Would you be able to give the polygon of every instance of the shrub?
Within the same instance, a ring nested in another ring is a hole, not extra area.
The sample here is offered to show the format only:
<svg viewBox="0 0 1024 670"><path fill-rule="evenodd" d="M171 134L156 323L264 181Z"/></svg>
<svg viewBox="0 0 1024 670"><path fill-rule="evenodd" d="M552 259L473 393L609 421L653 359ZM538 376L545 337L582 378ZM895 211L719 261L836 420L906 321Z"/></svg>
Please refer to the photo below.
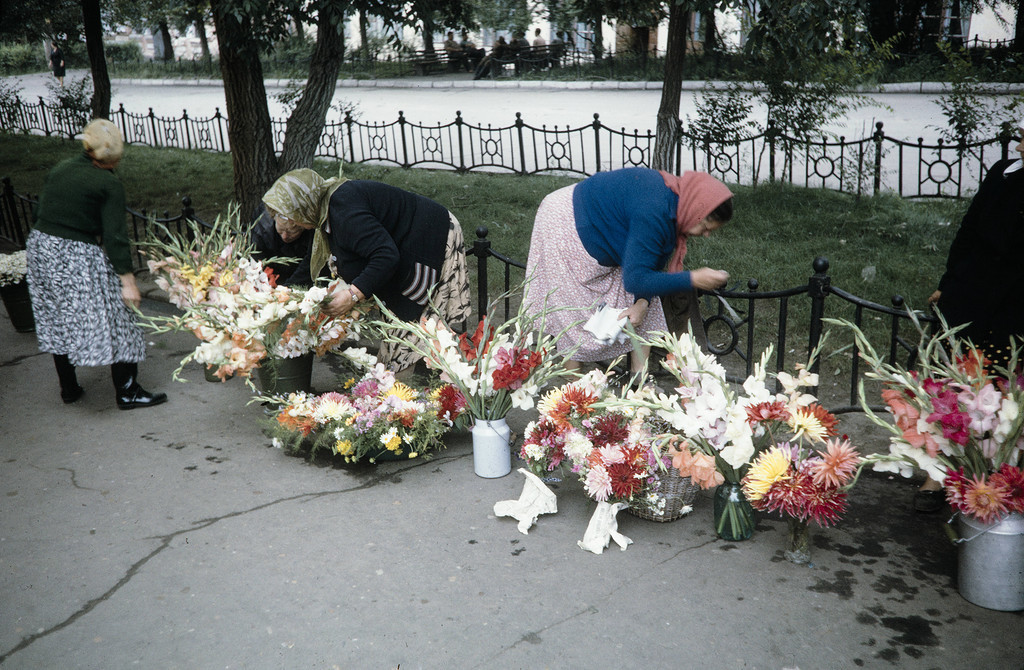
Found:
<svg viewBox="0 0 1024 670"><path fill-rule="evenodd" d="M41 47L20 43L0 44L0 74L7 75L20 74L45 70L47 66Z"/></svg>

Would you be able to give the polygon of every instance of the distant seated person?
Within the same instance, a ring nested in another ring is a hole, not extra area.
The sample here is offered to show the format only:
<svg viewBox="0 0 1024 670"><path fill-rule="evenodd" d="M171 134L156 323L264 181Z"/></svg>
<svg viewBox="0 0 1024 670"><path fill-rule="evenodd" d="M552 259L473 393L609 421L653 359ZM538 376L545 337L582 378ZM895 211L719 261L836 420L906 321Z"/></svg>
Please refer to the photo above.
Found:
<svg viewBox="0 0 1024 670"><path fill-rule="evenodd" d="M555 36L551 41L549 48L549 67L558 67L565 50L565 44L562 31L556 31Z"/></svg>
<svg viewBox="0 0 1024 670"><path fill-rule="evenodd" d="M262 202L250 231L250 239L256 250L254 257L261 261L274 257L286 257L300 259L295 263L290 264L272 263L267 266L276 274L278 285L292 285L307 286L311 285L309 263L314 234L312 230L305 230L292 227L280 229Z"/></svg>
<svg viewBox="0 0 1024 670"><path fill-rule="evenodd" d="M492 48L491 53L486 55L481 61L477 67L473 78L477 80L490 75L500 70L504 62L506 62L510 55L509 46L504 37L500 35L496 40Z"/></svg>
<svg viewBox="0 0 1024 670"><path fill-rule="evenodd" d="M471 41L466 30L462 30L460 46L465 56L465 63L467 71L475 70L479 65L486 53L483 48L477 48L474 42Z"/></svg>
<svg viewBox="0 0 1024 670"><path fill-rule="evenodd" d="M443 47L448 57L449 64L456 69L460 68L466 63L466 54L463 50L462 46L455 40L453 31L447 32L447 39L444 43Z"/></svg>

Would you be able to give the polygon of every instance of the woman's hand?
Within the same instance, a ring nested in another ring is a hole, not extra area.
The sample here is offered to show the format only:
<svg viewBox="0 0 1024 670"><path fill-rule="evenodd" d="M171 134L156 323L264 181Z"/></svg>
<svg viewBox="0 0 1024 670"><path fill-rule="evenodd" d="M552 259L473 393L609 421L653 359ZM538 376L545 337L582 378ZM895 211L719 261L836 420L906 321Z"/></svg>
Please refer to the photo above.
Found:
<svg viewBox="0 0 1024 670"><path fill-rule="evenodd" d="M936 290L928 297L927 302L929 304L934 304L938 302L941 296L941 290Z"/></svg>
<svg viewBox="0 0 1024 670"><path fill-rule="evenodd" d="M328 315L332 317L338 317L342 316L351 310L364 296L355 286L351 285L343 288L336 288L331 291L331 300L322 310Z"/></svg>
<svg viewBox="0 0 1024 670"><path fill-rule="evenodd" d="M639 327L646 317L649 306L648 300L641 298L636 301L632 306L620 313L619 319L626 318L635 327Z"/></svg>
<svg viewBox="0 0 1024 670"><path fill-rule="evenodd" d="M121 283L121 296L126 305L135 309L139 309L141 302L141 295L139 290L133 273L127 273L119 276Z"/></svg>
<svg viewBox="0 0 1024 670"><path fill-rule="evenodd" d="M723 270L717 270L709 268L701 268L690 272L691 276L691 283L695 289L708 290L713 290L721 287L725 285L729 278L729 273Z"/></svg>

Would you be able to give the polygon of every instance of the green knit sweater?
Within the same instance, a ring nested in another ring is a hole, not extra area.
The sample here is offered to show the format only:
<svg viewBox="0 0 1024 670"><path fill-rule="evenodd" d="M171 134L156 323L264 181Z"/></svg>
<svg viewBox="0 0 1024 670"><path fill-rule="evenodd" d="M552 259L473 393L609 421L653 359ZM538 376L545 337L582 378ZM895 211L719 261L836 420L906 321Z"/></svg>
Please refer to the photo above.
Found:
<svg viewBox="0 0 1024 670"><path fill-rule="evenodd" d="M126 274L133 270L130 246L125 220L125 195L123 186L113 172L96 167L85 153L63 161L48 173L35 213L34 227L38 231L62 238L104 246L116 274Z"/></svg>

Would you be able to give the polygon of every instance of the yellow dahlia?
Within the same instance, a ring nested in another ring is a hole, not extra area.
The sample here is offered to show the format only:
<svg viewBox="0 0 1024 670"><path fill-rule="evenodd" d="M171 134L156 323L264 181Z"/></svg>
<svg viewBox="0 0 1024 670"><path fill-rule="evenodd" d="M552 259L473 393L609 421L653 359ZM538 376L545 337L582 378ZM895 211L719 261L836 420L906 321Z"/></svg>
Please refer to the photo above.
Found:
<svg viewBox="0 0 1024 670"><path fill-rule="evenodd" d="M354 451L352 443L348 440L338 440L334 446L334 453L344 456L351 455Z"/></svg>
<svg viewBox="0 0 1024 670"><path fill-rule="evenodd" d="M410 387L400 382L395 382L393 386L384 394L384 397L391 396L395 396L404 401L409 402L414 400L416 396L416 391Z"/></svg>
<svg viewBox="0 0 1024 670"><path fill-rule="evenodd" d="M794 432L794 439L798 439L803 435L814 441L824 442L827 437L836 435L835 427L837 423L836 418L819 405L815 404L809 406L797 408L791 415L787 423Z"/></svg>
<svg viewBox="0 0 1024 670"><path fill-rule="evenodd" d="M752 502L759 500L769 491L775 482L791 478L790 467L790 457L787 451L775 446L760 455L750 466L747 474L743 480L743 490L748 499Z"/></svg>

